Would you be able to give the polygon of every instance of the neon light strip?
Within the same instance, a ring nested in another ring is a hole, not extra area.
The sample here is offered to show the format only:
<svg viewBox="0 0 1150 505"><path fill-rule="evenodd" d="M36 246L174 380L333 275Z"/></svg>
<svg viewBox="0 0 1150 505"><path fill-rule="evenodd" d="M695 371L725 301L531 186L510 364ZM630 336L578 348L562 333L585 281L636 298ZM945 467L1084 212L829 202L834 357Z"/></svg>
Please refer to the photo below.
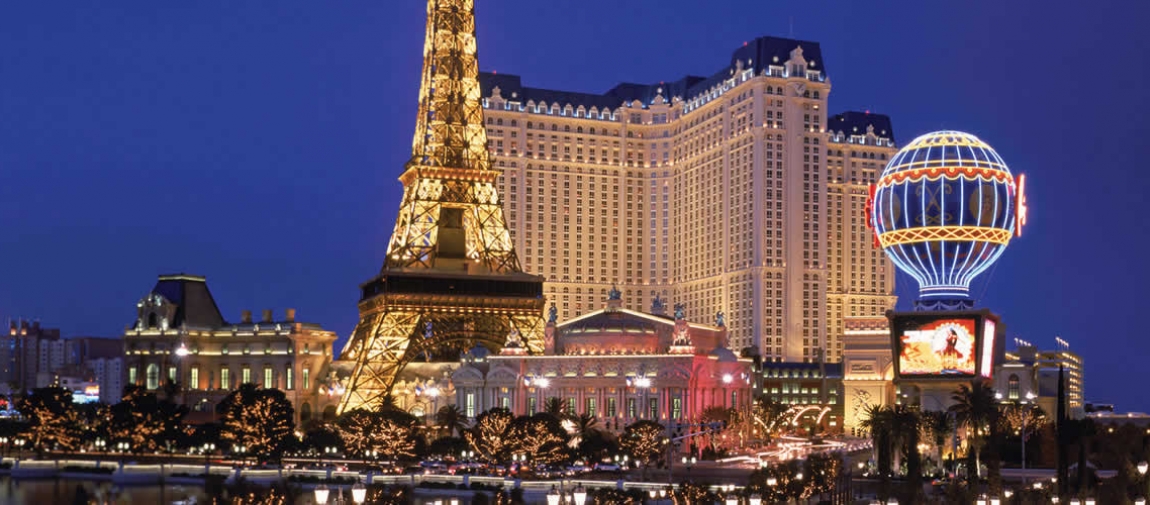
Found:
<svg viewBox="0 0 1150 505"><path fill-rule="evenodd" d="M896 230L882 233L879 237L882 247L897 245L948 240L953 241L963 241L988 242L1006 245L1013 233L1011 229L990 228L974 226L935 226Z"/></svg>
<svg viewBox="0 0 1150 505"><path fill-rule="evenodd" d="M943 178L950 180L962 178L968 180L984 180L992 182L998 182L1013 185L1014 179L1009 172L1000 168L956 167L902 169L898 166L892 164L887 170L891 172L881 178L878 185L880 187L901 183L905 181L918 182L924 179L934 181Z"/></svg>

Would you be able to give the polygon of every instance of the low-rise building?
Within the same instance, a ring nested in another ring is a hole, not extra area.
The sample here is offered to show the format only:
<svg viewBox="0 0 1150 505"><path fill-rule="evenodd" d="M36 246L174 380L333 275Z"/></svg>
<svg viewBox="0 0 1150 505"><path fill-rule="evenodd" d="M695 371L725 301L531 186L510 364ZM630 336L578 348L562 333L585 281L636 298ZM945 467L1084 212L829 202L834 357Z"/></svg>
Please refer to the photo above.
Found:
<svg viewBox="0 0 1150 505"><path fill-rule="evenodd" d="M160 276L154 288L137 303L136 320L124 332L125 384L141 385L150 390L160 390L169 380L179 385L179 400L191 407L193 419L210 419L218 402L242 383L254 383L266 388L282 389L294 406L297 422L307 422L338 399L320 392L322 378L328 375L332 357L332 345L337 335L315 324L296 321L295 309L287 309L281 318L274 318L271 310L265 310L260 321L253 321L250 311L243 311L239 323L229 323L222 316L202 276L178 274Z"/></svg>
<svg viewBox="0 0 1150 505"><path fill-rule="evenodd" d="M559 323L555 306L551 307L545 333L545 352L541 355L528 355L514 331L500 354L467 356L451 374L455 400L470 418L492 407L506 407L519 416L543 411L549 399L559 399L570 414L596 416L607 429L617 429L641 419L675 423L699 419L707 408L746 409L751 403L752 360L738 357L729 348L723 313L717 314L714 326L686 321L682 304L675 307L675 316L666 316L664 303L657 297L649 314L623 308L620 293L612 288L606 307Z"/></svg>

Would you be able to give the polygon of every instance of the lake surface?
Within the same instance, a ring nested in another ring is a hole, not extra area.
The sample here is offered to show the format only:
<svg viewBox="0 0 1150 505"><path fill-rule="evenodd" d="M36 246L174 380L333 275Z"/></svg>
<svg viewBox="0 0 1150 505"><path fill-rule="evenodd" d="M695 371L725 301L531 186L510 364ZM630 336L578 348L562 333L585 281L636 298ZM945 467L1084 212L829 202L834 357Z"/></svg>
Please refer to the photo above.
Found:
<svg viewBox="0 0 1150 505"><path fill-rule="evenodd" d="M167 505L185 503L189 498L200 504L212 503L204 486L171 484L165 485L137 485L121 486L106 482L59 479L12 479L4 475L0 480L0 505L44 505L55 504L66 505L73 504L78 494L85 492L90 499L102 504L148 504ZM433 505L435 500L441 500L442 505L449 505L451 499L456 499L460 505L469 505L470 500L462 497L435 496L431 490L426 490L415 496L415 505ZM302 490L294 501L294 505L315 505L311 490ZM350 488L344 488L343 495L346 501L351 502ZM332 488L330 501L334 501L337 494L336 489Z"/></svg>

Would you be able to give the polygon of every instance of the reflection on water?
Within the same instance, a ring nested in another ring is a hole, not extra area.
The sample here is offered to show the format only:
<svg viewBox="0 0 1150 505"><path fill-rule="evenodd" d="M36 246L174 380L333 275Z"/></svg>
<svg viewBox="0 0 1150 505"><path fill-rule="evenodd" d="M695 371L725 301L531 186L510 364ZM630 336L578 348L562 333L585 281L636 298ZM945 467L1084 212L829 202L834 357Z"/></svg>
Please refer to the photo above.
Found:
<svg viewBox="0 0 1150 505"><path fill-rule="evenodd" d="M201 485L135 485L121 486L106 482L59 479L12 479L4 475L0 480L0 505L38 505L83 503L84 496L88 498L87 503L104 504L213 504L213 496L218 503L314 505L312 490L293 486L286 488L277 486L274 490L258 486L229 486L212 489ZM413 495L405 493L402 501L418 505L431 504L437 499L448 505L453 497L461 505L469 505L470 499L459 496L436 496L429 490ZM348 488L341 491L347 503L352 500ZM340 491L333 486L330 497L334 501ZM373 489L371 494L373 498L379 497L380 490Z"/></svg>

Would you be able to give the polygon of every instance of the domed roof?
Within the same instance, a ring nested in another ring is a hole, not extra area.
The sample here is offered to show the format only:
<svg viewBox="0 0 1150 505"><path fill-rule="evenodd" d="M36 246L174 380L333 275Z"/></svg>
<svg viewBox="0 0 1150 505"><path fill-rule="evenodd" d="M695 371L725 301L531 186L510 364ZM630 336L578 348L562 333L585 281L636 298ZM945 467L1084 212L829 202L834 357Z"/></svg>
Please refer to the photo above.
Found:
<svg viewBox="0 0 1150 505"><path fill-rule="evenodd" d="M981 169L987 171L999 171L1003 174L995 174L999 179L1010 176L1010 171L1006 164L994 149L974 135L957 131L938 131L919 136L904 147L889 161L882 174L883 183L891 183L886 178L896 173L926 169L954 169L958 167ZM936 178L938 174L927 177Z"/></svg>
<svg viewBox="0 0 1150 505"><path fill-rule="evenodd" d="M715 347L708 355L716 357L719 362L737 362L738 358L736 354L728 348L722 347Z"/></svg>
<svg viewBox="0 0 1150 505"><path fill-rule="evenodd" d="M580 319L575 320L562 326L561 332L566 335L579 335L601 333L649 333L654 335L657 331L658 323L646 317L639 317L622 310L614 311L609 310ZM667 325L674 324L669 321Z"/></svg>

